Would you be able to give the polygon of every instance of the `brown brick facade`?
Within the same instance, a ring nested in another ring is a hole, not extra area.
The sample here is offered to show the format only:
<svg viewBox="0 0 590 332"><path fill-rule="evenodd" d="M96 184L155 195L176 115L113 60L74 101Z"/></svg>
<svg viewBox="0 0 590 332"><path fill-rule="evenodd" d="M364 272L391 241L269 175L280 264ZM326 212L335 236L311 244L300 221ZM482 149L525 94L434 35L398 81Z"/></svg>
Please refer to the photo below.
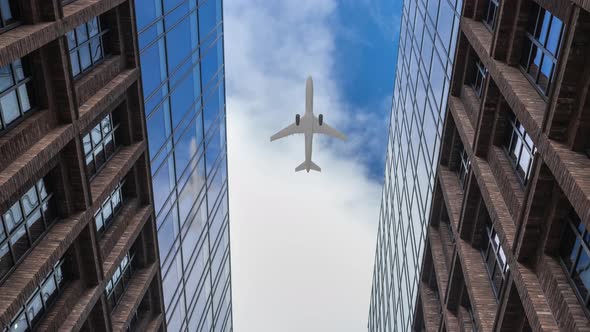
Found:
<svg viewBox="0 0 590 332"><path fill-rule="evenodd" d="M145 121L138 64L137 32L135 27L134 0L10 0L19 8L18 25L0 33L0 67L22 58L31 79L28 86L32 110L0 131L0 215L4 215L41 178L49 188L57 217L34 242L29 239L29 247L23 255L0 275L0 330L8 329L57 262L64 260L64 280L54 300L34 322L29 322L35 329L47 331L125 331L132 324L137 331L163 331L163 313L162 292L147 145ZM66 33L97 16L106 32L102 40L103 58L78 76L72 75L72 64ZM114 150L91 177L88 172L83 138L109 114L115 119L116 125L113 133L116 143ZM134 252L131 272L115 304L109 302L107 295L108 284L127 254ZM95 221L95 214L121 183L122 203L107 227L99 233Z"/></svg>
<svg viewBox="0 0 590 332"><path fill-rule="evenodd" d="M418 303L414 316L414 331L590 331L590 313L568 274L563 252L565 233L573 214L580 220L581 228L589 229L590 224L590 94L590 9L588 0L540 0L500 1L494 31L481 21L488 0L464 0L463 8L440 156L422 271ZM547 11L564 23L550 87L546 93L536 88L521 64L521 55L526 49L527 32L533 12L538 9ZM508 142L515 125L528 133L535 148L529 177L519 175L510 154ZM498 253L508 266L501 280L490 276L486 247L492 240L486 236L491 228ZM482 96L478 98L466 77L470 77L474 57L479 59L487 69ZM462 145L468 156L470 167L463 190L459 181L457 147Z"/></svg>

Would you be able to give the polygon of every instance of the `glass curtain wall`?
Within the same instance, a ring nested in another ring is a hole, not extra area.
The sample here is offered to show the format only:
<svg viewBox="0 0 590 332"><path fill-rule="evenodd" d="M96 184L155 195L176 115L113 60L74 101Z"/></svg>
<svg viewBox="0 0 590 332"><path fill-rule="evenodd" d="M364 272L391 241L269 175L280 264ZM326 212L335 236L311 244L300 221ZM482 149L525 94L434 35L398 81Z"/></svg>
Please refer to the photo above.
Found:
<svg viewBox="0 0 590 332"><path fill-rule="evenodd" d="M160 263L162 272L167 331L232 331L228 208L225 108L222 0L135 0L136 20L139 37L140 58L154 196L154 204L157 221Z"/></svg>
<svg viewBox="0 0 590 332"><path fill-rule="evenodd" d="M382 195L368 325L368 331L410 331L417 298L418 283L425 244L441 137L459 25L459 14L462 7L462 0L404 0L403 12L389 131L384 183Z"/></svg>

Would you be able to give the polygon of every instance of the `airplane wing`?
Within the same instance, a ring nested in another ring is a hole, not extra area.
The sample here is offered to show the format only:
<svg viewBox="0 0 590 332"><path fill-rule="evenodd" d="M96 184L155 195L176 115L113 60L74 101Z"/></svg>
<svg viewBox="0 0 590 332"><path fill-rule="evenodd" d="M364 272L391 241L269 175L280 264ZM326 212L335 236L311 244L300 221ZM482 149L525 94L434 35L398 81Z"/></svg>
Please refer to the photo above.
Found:
<svg viewBox="0 0 590 332"><path fill-rule="evenodd" d="M314 127L314 132L324 134L333 137L338 138L345 141L348 138L343 134L341 133L337 130L328 125L325 121L320 125L318 120L316 117L316 123Z"/></svg>
<svg viewBox="0 0 590 332"><path fill-rule="evenodd" d="M273 141L294 134L299 134L303 133L302 127L298 126L294 123L281 130L272 136L271 136L270 140Z"/></svg>

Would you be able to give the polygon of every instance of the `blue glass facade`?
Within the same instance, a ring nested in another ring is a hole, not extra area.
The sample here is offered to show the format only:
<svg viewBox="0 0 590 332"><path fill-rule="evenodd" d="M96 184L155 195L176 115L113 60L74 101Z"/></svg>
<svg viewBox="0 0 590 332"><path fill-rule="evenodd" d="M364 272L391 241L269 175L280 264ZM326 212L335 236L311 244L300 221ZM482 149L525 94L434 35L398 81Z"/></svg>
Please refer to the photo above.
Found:
<svg viewBox="0 0 590 332"><path fill-rule="evenodd" d="M142 80L148 135L162 278L167 331L232 331L227 175L222 4L222 0L135 0L136 16Z"/></svg>
<svg viewBox="0 0 590 332"><path fill-rule="evenodd" d="M412 327L412 319L418 294L418 283L424 251L427 224L429 217L444 119L456 45L462 0L404 0L397 65L386 157L385 175L379 221L378 234L368 322L368 330L372 332L391 331L409 331Z"/></svg>

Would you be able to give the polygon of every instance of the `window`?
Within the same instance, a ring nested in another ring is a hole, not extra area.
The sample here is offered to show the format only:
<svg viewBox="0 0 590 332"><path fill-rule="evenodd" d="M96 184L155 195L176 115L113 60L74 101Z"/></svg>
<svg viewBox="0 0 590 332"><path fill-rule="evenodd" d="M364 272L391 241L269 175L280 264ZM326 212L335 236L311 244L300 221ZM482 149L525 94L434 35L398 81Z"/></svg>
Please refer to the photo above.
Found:
<svg viewBox="0 0 590 332"><path fill-rule="evenodd" d="M4 129L16 120L20 118L26 113L31 110L31 103L29 97L28 86L31 78L26 76L22 61L19 59L12 63L0 68L0 131Z"/></svg>
<svg viewBox="0 0 590 332"><path fill-rule="evenodd" d="M569 215L562 239L560 251L561 259L563 266L580 301L585 309L590 309L590 233L573 210L572 210Z"/></svg>
<svg viewBox="0 0 590 332"><path fill-rule="evenodd" d="M528 78L540 92L544 97L548 96L556 64L563 28L563 22L554 16L548 11L537 5L533 4L527 30L523 47L523 53L521 59L521 65L523 70Z"/></svg>
<svg viewBox="0 0 590 332"><path fill-rule="evenodd" d="M497 14L499 6L499 1L501 0L488 0L488 4L486 13L483 19L484 24L493 32L495 30L497 22Z"/></svg>
<svg viewBox="0 0 590 332"><path fill-rule="evenodd" d="M477 326L475 318L471 304L468 301L466 308L467 313L468 311L469 317L469 321L471 324L471 331L475 332L479 331L477 330ZM466 290L464 290L464 294L467 294ZM465 329L465 331L469 331L469 329ZM465 328L465 324L463 324L464 326Z"/></svg>
<svg viewBox="0 0 590 332"><path fill-rule="evenodd" d="M17 2L10 0L0 0L0 30L6 30L14 26L18 23L15 17L18 12L16 5Z"/></svg>
<svg viewBox="0 0 590 332"><path fill-rule="evenodd" d="M497 300L501 297L507 275L509 268L507 264L505 253L500 245L500 240L495 230L492 225L488 223L485 228L484 240L488 239L481 251L492 287Z"/></svg>
<svg viewBox="0 0 590 332"><path fill-rule="evenodd" d="M462 190L465 190L465 188L467 184L467 179L471 164L466 151L462 143L460 144L459 153L460 163L457 171Z"/></svg>
<svg viewBox="0 0 590 332"><path fill-rule="evenodd" d="M15 203L6 211L1 214L0 233L0 279L2 279L18 262L56 219L56 212L53 205L52 196L46 188L44 180L40 180L32 187Z"/></svg>
<svg viewBox="0 0 590 332"><path fill-rule="evenodd" d="M63 287L65 282L64 273L64 259L62 259L57 263L56 263L51 271L37 287L27 302L13 319L8 330L4 331L33 331L36 323L40 321L44 313L50 309Z"/></svg>
<svg viewBox="0 0 590 332"><path fill-rule="evenodd" d="M505 144L508 155L519 177L524 185L526 185L530 176L532 165L536 151L534 144L531 138L525 130L514 114L510 114L510 118L511 132Z"/></svg>
<svg viewBox="0 0 590 332"><path fill-rule="evenodd" d="M113 220L115 215L120 211L122 204L122 188L124 181L118 184L114 191L107 197L101 206L98 210L94 215L97 233L100 237L104 232L110 225Z"/></svg>
<svg viewBox="0 0 590 332"><path fill-rule="evenodd" d="M94 18L70 31L66 34L68 42L73 76L76 77L85 72L102 60L104 56L103 41L103 36L109 31L101 29L100 19L97 17Z"/></svg>
<svg viewBox="0 0 590 332"><path fill-rule="evenodd" d="M94 176L100 169L114 154L116 150L115 132L119 125L114 126L112 114L109 114L104 118L83 137L83 143L87 170L90 177Z"/></svg>
<svg viewBox="0 0 590 332"><path fill-rule="evenodd" d="M124 257L111 278L107 284L105 292L107 299L111 306L112 311L116 306L123 295L125 290L129 283L133 274L134 270L133 266L134 254L129 251Z"/></svg>
<svg viewBox="0 0 590 332"><path fill-rule="evenodd" d="M487 70L486 68L480 60L476 58L474 62L475 67L473 80L471 84L476 94L479 98L481 98L483 94L484 85L487 74Z"/></svg>
<svg viewBox="0 0 590 332"><path fill-rule="evenodd" d="M133 314L131 319L127 325L126 331L129 332L135 331L135 329L136 329L140 319L139 312L139 307Z"/></svg>

